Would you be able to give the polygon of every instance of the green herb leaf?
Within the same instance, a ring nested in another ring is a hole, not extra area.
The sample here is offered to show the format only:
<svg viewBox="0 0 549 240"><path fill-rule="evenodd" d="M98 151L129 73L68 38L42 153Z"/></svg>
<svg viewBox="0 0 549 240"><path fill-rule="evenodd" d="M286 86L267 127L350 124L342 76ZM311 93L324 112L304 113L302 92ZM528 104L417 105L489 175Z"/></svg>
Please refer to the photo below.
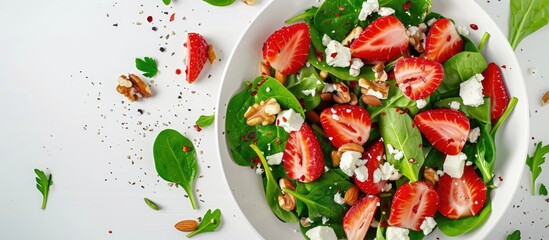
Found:
<svg viewBox="0 0 549 240"><path fill-rule="evenodd" d="M158 210L160 209L158 205L154 202L151 200L147 198L144 198L145 203L152 209L154 210Z"/></svg>
<svg viewBox="0 0 549 240"><path fill-rule="evenodd" d="M42 193L43 197L42 205L41 209L45 209L47 202L50 187L53 183L52 178L52 174L49 174L49 176L46 176L46 175L43 171L38 169L33 169L37 176L36 179L36 186L38 190Z"/></svg>
<svg viewBox="0 0 549 240"><path fill-rule="evenodd" d="M165 5L169 5L171 2L171 0L162 0Z"/></svg>
<svg viewBox="0 0 549 240"><path fill-rule="evenodd" d="M195 124L202 128L209 126L214 122L215 115L213 114L211 115L202 115L196 120Z"/></svg>
<svg viewBox="0 0 549 240"><path fill-rule="evenodd" d="M540 184L539 193L539 194L543 196L547 196L548 194L548 192L546 186L544 184Z"/></svg>
<svg viewBox="0 0 549 240"><path fill-rule="evenodd" d="M506 239L509 240L520 240L521 238L521 234L520 230L516 230L514 231L510 234L508 235Z"/></svg>
<svg viewBox="0 0 549 240"><path fill-rule="evenodd" d="M234 0L202 0L205 2L211 5L220 7L227 6L236 1Z"/></svg>
<svg viewBox="0 0 549 240"><path fill-rule="evenodd" d="M143 72L144 72L143 75L150 78L156 75L158 71L157 64L155 60L153 58L149 57L144 57L144 59L142 59L136 58L135 60L136 68Z"/></svg>
<svg viewBox="0 0 549 240"><path fill-rule="evenodd" d="M535 195L535 182L542 170L541 166L545 161L545 155L549 153L549 145L545 145L544 147L542 142L538 142L535 150L533 155L531 156L527 156L526 163L528 167L529 167L532 174L532 185L531 187L532 191L532 195Z"/></svg>
<svg viewBox="0 0 549 240"><path fill-rule="evenodd" d="M513 49L516 49L520 42L527 36L543 27L549 23L549 0L510 0L510 9L509 40L510 44Z"/></svg>
<svg viewBox="0 0 549 240"><path fill-rule="evenodd" d="M179 184L186 192L189 197L193 209L197 209L197 206L194 195L193 186L197 176L198 168L198 164L196 158L196 152L192 142L187 138L175 130L171 129L167 129L160 132L156 138L153 147L153 154L158 175L165 180L169 182L173 182Z"/></svg>
<svg viewBox="0 0 549 240"><path fill-rule="evenodd" d="M215 231L220 225L221 223L221 212L218 208L212 212L210 208L203 217L202 221L199 224L196 230L186 235L190 238L195 235L200 233L211 232Z"/></svg>

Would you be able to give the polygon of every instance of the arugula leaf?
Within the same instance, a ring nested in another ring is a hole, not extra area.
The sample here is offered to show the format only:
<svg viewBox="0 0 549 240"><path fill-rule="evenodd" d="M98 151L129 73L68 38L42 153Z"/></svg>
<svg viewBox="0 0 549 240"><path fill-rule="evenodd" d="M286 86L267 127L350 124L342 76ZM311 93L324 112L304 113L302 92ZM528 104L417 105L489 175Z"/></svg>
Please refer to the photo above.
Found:
<svg viewBox="0 0 549 240"><path fill-rule="evenodd" d="M52 174L49 174L49 176L46 176L46 175L43 171L38 169L33 169L37 176L36 179L37 184L36 185L37 189L42 193L43 197L42 205L41 209L45 209L47 202L50 187L53 183L52 178Z"/></svg>
<svg viewBox="0 0 549 240"><path fill-rule="evenodd" d="M215 115L213 114L211 115L202 115L196 120L195 124L202 128L209 126L214 122Z"/></svg>
<svg viewBox="0 0 549 240"><path fill-rule="evenodd" d="M533 155L531 156L528 155L526 161L527 166L530 168L532 175L532 185L531 187L532 191L532 195L535 195L535 182L537 178L540 174L542 170L541 166L545 161L545 155L549 153L549 145L541 146L543 145L542 141L538 142L535 150Z"/></svg>
<svg viewBox="0 0 549 240"><path fill-rule="evenodd" d="M165 5L169 5L171 2L171 0L162 0Z"/></svg>
<svg viewBox="0 0 549 240"><path fill-rule="evenodd" d="M215 231L220 225L221 223L221 213L220 209L217 209L212 212L210 208L203 217L202 221L199 224L196 230L186 235L189 238L195 235L200 233L211 232Z"/></svg>
<svg viewBox="0 0 549 240"><path fill-rule="evenodd" d="M144 57L144 59L142 59L136 58L135 60L136 68L144 73L143 75L150 78L156 75L158 71L157 64L155 60L153 58L149 57Z"/></svg>
<svg viewBox="0 0 549 240"><path fill-rule="evenodd" d="M165 129L159 133L155 140L153 147L153 155L157 172L160 177L169 182L173 182L179 184L186 192L190 200L193 209L198 208L193 193L193 186L197 176L198 168L198 164L196 158L196 151L191 141L187 138L175 130L171 129Z"/></svg>
<svg viewBox="0 0 549 240"><path fill-rule="evenodd" d="M547 188L546 188L544 184L540 184L539 193L539 194L543 196L547 196L548 194Z"/></svg>
<svg viewBox="0 0 549 240"><path fill-rule="evenodd" d="M508 235L506 239L509 240L520 240L521 238L521 234L520 230L516 230L514 231L510 234Z"/></svg>
<svg viewBox="0 0 549 240"><path fill-rule="evenodd" d="M510 13L509 36L509 40L511 47L515 50L524 38L543 27L549 23L549 0L510 0Z"/></svg>
<svg viewBox="0 0 549 240"><path fill-rule="evenodd" d="M227 6L236 1L234 0L202 0L205 2L211 5L220 7L225 6Z"/></svg>
<svg viewBox="0 0 549 240"><path fill-rule="evenodd" d="M144 198L145 203L152 209L154 210L158 210L160 209L158 205L154 202L151 200L147 198Z"/></svg>

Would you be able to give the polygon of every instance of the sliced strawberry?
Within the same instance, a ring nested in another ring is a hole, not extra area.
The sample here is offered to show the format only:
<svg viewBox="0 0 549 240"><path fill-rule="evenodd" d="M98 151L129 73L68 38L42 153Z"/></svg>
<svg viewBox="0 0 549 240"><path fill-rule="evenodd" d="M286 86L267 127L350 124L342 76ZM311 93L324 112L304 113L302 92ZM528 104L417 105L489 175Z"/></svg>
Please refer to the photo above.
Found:
<svg viewBox="0 0 549 240"><path fill-rule="evenodd" d="M323 110L320 116L321 124L326 134L334 146L337 148L341 147L344 143L355 143L362 145L368 140L371 127L371 119L369 113L363 108L359 106L347 105L338 105Z"/></svg>
<svg viewBox="0 0 549 240"><path fill-rule="evenodd" d="M208 45L204 37L197 33L188 33L187 41L185 44L187 50L186 71L185 69L186 78L189 83L193 83L197 78L204 66L204 65L208 58Z"/></svg>
<svg viewBox="0 0 549 240"><path fill-rule="evenodd" d="M457 31L452 21L445 18L441 18L434 23L431 27L428 33L426 40L425 53L425 57L441 63L446 61L453 56L463 50L463 40Z"/></svg>
<svg viewBox="0 0 549 240"><path fill-rule="evenodd" d="M486 201L487 189L486 185L478 175L472 166L465 166L463 174L461 178L453 178L447 174L446 174L441 177L437 187L437 191L440 197L438 211L444 216L451 219L458 219L464 217L476 215L483 207Z"/></svg>
<svg viewBox="0 0 549 240"><path fill-rule="evenodd" d="M311 127L307 123L303 123L299 131L294 131L290 133L284 152L282 159L284 167L287 173L288 177L295 180L307 183L315 180L323 174L325 166L324 157L320 145Z"/></svg>
<svg viewBox="0 0 549 240"><path fill-rule="evenodd" d="M390 214L388 222L390 225L419 231L422 223L426 217L433 217L437 210L439 198L438 194L432 186L422 181L417 181L412 183L408 182L398 188L393 198Z"/></svg>
<svg viewBox="0 0 549 240"><path fill-rule="evenodd" d="M343 227L347 237L347 239L364 239L369 228L372 220L380 202L380 198L376 196L372 195L367 195L361 199L352 207L347 211L344 217L343 222Z"/></svg>
<svg viewBox="0 0 549 240"><path fill-rule="evenodd" d="M376 183L373 180L373 174L376 169L378 169L385 156L385 149L383 141L380 139L368 147L364 152L362 156L362 159L366 160L366 167L368 171L368 176L366 181L362 182L355 178L354 181L355 185L363 192L367 194L371 194L376 195L380 193L385 185L387 181L385 180L381 180Z"/></svg>
<svg viewBox="0 0 549 240"><path fill-rule="evenodd" d="M510 100L510 98L502 76L501 70L498 65L492 62L488 65L486 69L483 73L484 79L482 82L483 88L483 94L490 97L491 109L491 115L492 123L495 123L500 117L503 113L507 106Z"/></svg>
<svg viewBox="0 0 549 240"><path fill-rule="evenodd" d="M394 16L386 16L375 20L369 25L364 30L357 39L354 40L350 46L352 56L364 59L370 62L377 61L390 61L394 60L403 54L406 50L409 44L409 39L403 24Z"/></svg>
<svg viewBox="0 0 549 240"><path fill-rule="evenodd" d="M304 23L300 23L281 28L269 36L263 46L263 57L266 63L278 71L285 75L295 73L302 68L306 61L309 52L310 42L311 40L308 25Z"/></svg>
<svg viewBox="0 0 549 240"><path fill-rule="evenodd" d="M470 124L468 119L464 113L451 109L442 108L438 109L433 109L422 112L415 116L414 121L421 132L436 149L448 155L456 155L461 151L467 139L470 128Z"/></svg>
<svg viewBox="0 0 549 240"><path fill-rule="evenodd" d="M443 80L444 74L443 66L439 63L428 59L416 57L404 58L397 61L395 65L394 72L396 83L403 93L406 96L412 100L417 100L426 98L436 90Z"/></svg>

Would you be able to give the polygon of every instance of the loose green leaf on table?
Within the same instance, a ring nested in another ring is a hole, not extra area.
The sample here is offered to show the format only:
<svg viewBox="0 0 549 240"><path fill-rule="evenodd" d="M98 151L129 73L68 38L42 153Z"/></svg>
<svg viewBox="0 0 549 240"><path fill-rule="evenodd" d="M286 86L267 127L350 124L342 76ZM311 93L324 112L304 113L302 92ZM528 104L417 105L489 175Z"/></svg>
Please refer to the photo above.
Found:
<svg viewBox="0 0 549 240"><path fill-rule="evenodd" d="M171 0L162 0L165 5L169 5L171 2Z"/></svg>
<svg viewBox="0 0 549 240"><path fill-rule="evenodd" d="M52 176L52 174L49 174L49 176L46 176L46 175L43 171L38 169L33 169L37 176L36 179L36 186L38 190L42 193L43 197L41 209L45 209L47 202L50 187L53 183Z"/></svg>
<svg viewBox="0 0 549 240"><path fill-rule="evenodd" d="M211 125L214 121L215 115L213 114L211 115L202 115L196 120L195 124L200 127L203 128Z"/></svg>
<svg viewBox="0 0 549 240"><path fill-rule="evenodd" d="M142 71L144 76L149 77L149 78L154 76L157 74L158 70L156 61L153 58L149 57L144 57L144 59L142 59L136 58L135 60L136 68L141 71Z"/></svg>
<svg viewBox="0 0 549 240"><path fill-rule="evenodd" d="M220 225L221 223L221 212L218 208L212 212L210 208L203 217L196 230L186 235L190 238L195 235L200 233L211 232L215 231Z"/></svg>
<svg viewBox="0 0 549 240"><path fill-rule="evenodd" d="M526 163L528 167L529 167L532 174L532 183L531 190L532 195L535 195L535 182L542 170L541 166L545 161L545 156L549 151L549 145L545 145L544 147L542 142L538 142L535 150L533 155L531 156L527 156Z"/></svg>
<svg viewBox="0 0 549 240"><path fill-rule="evenodd" d="M167 129L160 132L156 138L153 147L153 155L157 172L160 177L167 181L179 184L186 192L190 200L193 209L197 209L197 204L194 195L194 183L196 179L198 170L198 164L196 158L196 150L190 140L175 130L171 129Z"/></svg>
<svg viewBox="0 0 549 240"><path fill-rule="evenodd" d="M227 6L236 1L234 0L202 0L205 2L211 5L220 7L225 6Z"/></svg>
<svg viewBox="0 0 549 240"><path fill-rule="evenodd" d="M510 13L509 36L509 41L512 48L516 49L520 42L527 36L543 27L549 23L549 0L510 0Z"/></svg>
<svg viewBox="0 0 549 240"><path fill-rule="evenodd" d="M510 234L508 235L506 239L509 240L520 240L521 238L521 234L520 230L516 230L514 231Z"/></svg>
<svg viewBox="0 0 549 240"><path fill-rule="evenodd" d="M543 196L547 196L548 194L548 192L546 186L544 184L540 184L539 193L539 194Z"/></svg>
<svg viewBox="0 0 549 240"><path fill-rule="evenodd" d="M144 198L145 203L152 209L154 210L158 210L160 209L158 205L154 202L151 200L147 198Z"/></svg>

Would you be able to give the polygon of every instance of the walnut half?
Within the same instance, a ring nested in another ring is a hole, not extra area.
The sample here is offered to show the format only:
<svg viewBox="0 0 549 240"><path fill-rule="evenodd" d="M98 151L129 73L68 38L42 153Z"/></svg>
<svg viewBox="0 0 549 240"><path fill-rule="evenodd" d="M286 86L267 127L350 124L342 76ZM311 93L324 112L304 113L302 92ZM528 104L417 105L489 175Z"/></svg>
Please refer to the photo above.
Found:
<svg viewBox="0 0 549 240"><path fill-rule="evenodd" d="M247 119L246 122L249 126L255 126L259 124L265 125L272 124L275 120L277 115L281 110L280 106L275 98L270 98L265 101L261 101L260 103L256 103L248 108L244 115L245 118Z"/></svg>
<svg viewBox="0 0 549 240"><path fill-rule="evenodd" d="M118 84L116 88L117 91L127 97L131 102L137 101L141 97L146 98L152 96L152 94L149 86L144 82L137 76L133 74L129 74L129 78L125 75L121 75L118 79Z"/></svg>

